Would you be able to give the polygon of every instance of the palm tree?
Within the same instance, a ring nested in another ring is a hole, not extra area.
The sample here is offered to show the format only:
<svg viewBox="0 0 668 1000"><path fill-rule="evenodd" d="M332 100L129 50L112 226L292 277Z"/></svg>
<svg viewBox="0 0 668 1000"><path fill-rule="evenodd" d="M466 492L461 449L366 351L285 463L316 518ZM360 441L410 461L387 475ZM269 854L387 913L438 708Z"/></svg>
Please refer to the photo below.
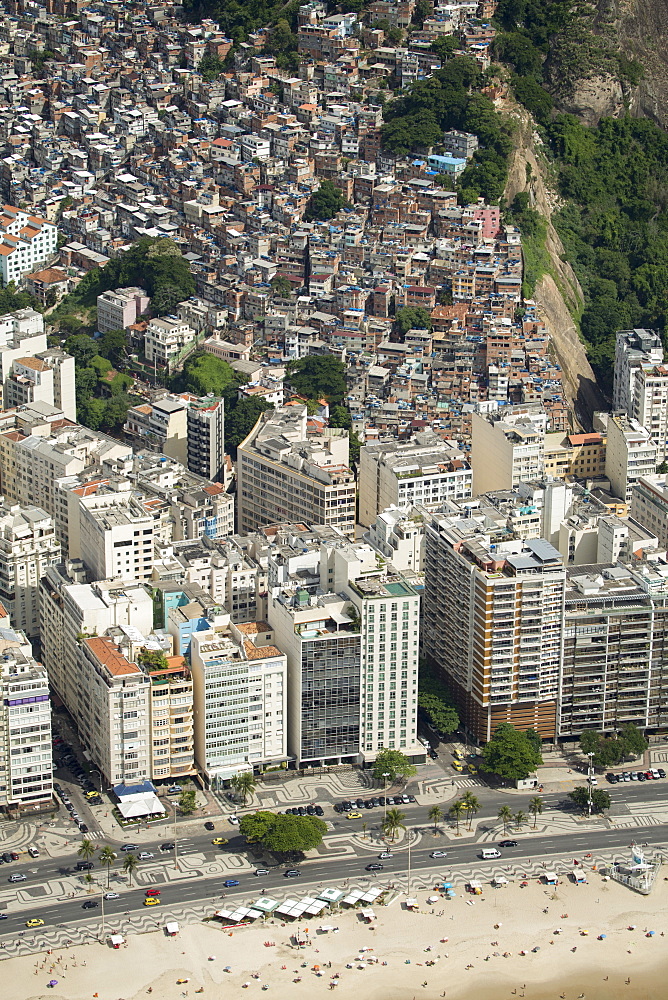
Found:
<svg viewBox="0 0 668 1000"><path fill-rule="evenodd" d="M473 816L480 810L480 803L476 796L469 790L467 790L462 799L465 809L469 819L469 830L472 829Z"/></svg>
<svg viewBox="0 0 668 1000"><path fill-rule="evenodd" d="M237 793L241 794L244 807L246 804L247 798L252 795L256 787L254 775L251 771L246 771L235 774L231 781L231 785Z"/></svg>
<svg viewBox="0 0 668 1000"><path fill-rule="evenodd" d="M520 810L515 814L514 818L514 822L517 829L520 829L525 822L527 818L525 813Z"/></svg>
<svg viewBox="0 0 668 1000"><path fill-rule="evenodd" d="M130 880L130 884L132 884L132 876L138 866L138 859L134 854L128 853L125 858L123 864L123 869L129 876Z"/></svg>
<svg viewBox="0 0 668 1000"><path fill-rule="evenodd" d="M111 866L118 856L108 844L100 850L99 861L102 865L107 865L107 888L109 888L110 882L110 870Z"/></svg>
<svg viewBox="0 0 668 1000"><path fill-rule="evenodd" d="M534 819L534 830L536 827L537 815L542 814L543 808L543 801L541 797L537 796L531 798L529 805L529 812L533 815Z"/></svg>
<svg viewBox="0 0 668 1000"><path fill-rule="evenodd" d="M456 833L459 834L459 823L462 816L466 810L466 806L462 800L458 799L451 806L449 811L455 819L456 823Z"/></svg>
<svg viewBox="0 0 668 1000"><path fill-rule="evenodd" d="M385 819L382 826L384 833L394 841L397 833L399 829L405 829L404 819L406 814L399 809L393 808L387 811Z"/></svg>
<svg viewBox="0 0 668 1000"><path fill-rule="evenodd" d="M431 822L432 821L434 825L434 834L438 833L437 832L437 825L443 817L442 809L437 805L435 805L430 808L428 816Z"/></svg>
<svg viewBox="0 0 668 1000"><path fill-rule="evenodd" d="M512 813L510 807L506 804L501 807L498 812L497 818L501 820L503 824L503 828L504 836L506 835L508 825L512 819Z"/></svg>
<svg viewBox="0 0 668 1000"><path fill-rule="evenodd" d="M95 855L96 847L92 841L88 839L83 839L77 851L77 855L86 861L91 859Z"/></svg>
<svg viewBox="0 0 668 1000"><path fill-rule="evenodd" d="M87 883L89 887L88 891L91 892L94 890L92 888L94 881L93 877L90 871L86 871L84 875L84 879L86 883Z"/></svg>
<svg viewBox="0 0 668 1000"><path fill-rule="evenodd" d="M363 839L366 839L366 835L367 827L368 825L366 821L362 823Z"/></svg>

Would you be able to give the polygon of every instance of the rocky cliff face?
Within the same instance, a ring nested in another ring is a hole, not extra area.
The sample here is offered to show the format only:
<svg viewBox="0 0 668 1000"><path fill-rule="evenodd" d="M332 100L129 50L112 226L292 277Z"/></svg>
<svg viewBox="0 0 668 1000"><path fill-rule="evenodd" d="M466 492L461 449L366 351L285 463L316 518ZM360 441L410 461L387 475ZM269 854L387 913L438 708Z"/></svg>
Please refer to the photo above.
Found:
<svg viewBox="0 0 668 1000"><path fill-rule="evenodd" d="M607 408L605 399L598 386L573 317L581 312L584 302L583 292L572 268L566 260L563 245L551 221L552 212L557 207L555 194L546 183L545 160L537 143L534 121L526 110L509 100L501 109L513 118L517 126L515 133L515 147L510 157L508 178L504 194L507 203L511 203L517 193L528 190L531 205L547 220L546 248L550 256L550 272L542 276L536 284L534 298L550 335L557 359L563 370L565 393L570 402L577 421L582 428L591 430L593 411Z"/></svg>
<svg viewBox="0 0 668 1000"><path fill-rule="evenodd" d="M556 98L559 109L576 115L588 125L595 125L601 117L617 116L629 110L633 115L650 117L663 126L668 125L668 0L582 0L578 20L560 36L554 38L546 64L546 83ZM639 82L631 83L620 71L619 56L642 64L643 75Z"/></svg>

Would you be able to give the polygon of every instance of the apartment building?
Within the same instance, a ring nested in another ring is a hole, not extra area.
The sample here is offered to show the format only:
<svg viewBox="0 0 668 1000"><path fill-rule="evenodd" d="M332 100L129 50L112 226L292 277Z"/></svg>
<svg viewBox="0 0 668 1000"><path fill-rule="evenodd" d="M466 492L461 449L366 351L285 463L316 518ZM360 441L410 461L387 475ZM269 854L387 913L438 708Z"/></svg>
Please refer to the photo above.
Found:
<svg viewBox="0 0 668 1000"><path fill-rule="evenodd" d="M146 360L149 364L170 371L178 359L179 354L187 345L192 344L196 337L195 331L187 324L173 318L167 317L152 319L149 323L145 332L144 349Z"/></svg>
<svg viewBox="0 0 668 1000"><path fill-rule="evenodd" d="M151 451L171 457L185 466L188 459L188 448L187 439L188 431L187 402L182 398L170 395L150 403L141 403L128 409L124 429L127 438L136 449Z"/></svg>
<svg viewBox="0 0 668 1000"><path fill-rule="evenodd" d="M138 665L128 660L110 636L83 638L78 647L79 673L85 688L85 697L80 697L76 721L80 737L96 767L100 770L107 785L136 783L151 777L152 750L151 701L151 681Z"/></svg>
<svg viewBox="0 0 668 1000"><path fill-rule="evenodd" d="M419 574L423 571L424 549L424 526L430 515L425 506L407 504L400 506L391 506L379 513L365 534L364 539L399 571L410 571Z"/></svg>
<svg viewBox="0 0 668 1000"><path fill-rule="evenodd" d="M631 491L631 517L656 535L658 544L663 548L668 548L668 476L664 474L658 474L640 476Z"/></svg>
<svg viewBox="0 0 668 1000"><path fill-rule="evenodd" d="M0 505L0 599L10 615L16 628L26 632L31 637L39 634L39 606L38 591L39 581L49 568L60 561L60 546L56 537L52 518L39 508L34 506L7 505L4 501Z"/></svg>
<svg viewBox="0 0 668 1000"><path fill-rule="evenodd" d="M534 728L546 739L556 738L566 570L561 554L545 539L494 541L473 513L467 520L434 514L426 530L423 650L455 698L464 723L477 741L488 741L498 723L509 722L523 729Z"/></svg>
<svg viewBox="0 0 668 1000"><path fill-rule="evenodd" d="M187 466L190 471L208 480L216 482L224 481L226 456L225 450L224 417L224 400L210 397L199 399L191 398L187 411Z"/></svg>
<svg viewBox="0 0 668 1000"><path fill-rule="evenodd" d="M45 219L28 213L14 206L4 205L0 211L0 277L4 286L12 282L18 285L23 275L35 270L57 251L57 227Z"/></svg>
<svg viewBox="0 0 668 1000"><path fill-rule="evenodd" d="M565 595L563 666L558 721L558 735L562 738L576 738L586 729L613 734L629 722L642 729L663 730L668 724L667 700L668 696L668 567L664 553L651 552L640 560L623 564L600 563L569 570Z"/></svg>
<svg viewBox="0 0 668 1000"><path fill-rule="evenodd" d="M613 409L624 411L631 417L634 394L634 384L637 371L643 366L650 367L663 364L663 347L660 335L657 331L642 329L627 330L616 333L613 390Z"/></svg>
<svg viewBox="0 0 668 1000"><path fill-rule="evenodd" d="M52 802L53 763L52 758L51 708L48 677L45 667L34 660L31 646L22 632L10 626L10 619L3 610L0 620L0 650L1 654L0 687L0 805L11 810L27 811L48 808Z"/></svg>
<svg viewBox="0 0 668 1000"><path fill-rule="evenodd" d="M34 503L57 520L57 481L65 477L78 474L87 469L97 468L102 461L129 456L129 447L117 441L66 420L62 411L40 402L21 409L16 416L16 429L0 433L0 478L2 494L7 501L24 504Z"/></svg>
<svg viewBox="0 0 668 1000"><path fill-rule="evenodd" d="M545 413L505 408L491 413L473 413L471 424L471 463L473 476L472 483L473 496L499 489L513 489L519 482L532 480L542 476L544 471L544 443L547 423Z"/></svg>
<svg viewBox="0 0 668 1000"><path fill-rule="evenodd" d="M195 773L193 705L193 682L191 670L182 656L166 657L165 665L145 668L150 680L150 703L152 735L151 762L151 778L157 781L176 780Z"/></svg>
<svg viewBox="0 0 668 1000"><path fill-rule="evenodd" d="M108 579L148 582L151 578L155 522L152 513L146 511L143 505L129 489L129 482L128 489L120 490L113 486L101 487L89 495L79 496L77 507L72 511L70 557L82 559L91 582ZM78 525L73 523L78 517Z"/></svg>
<svg viewBox="0 0 668 1000"><path fill-rule="evenodd" d="M232 623L228 621L214 628L195 633L192 638L191 659L194 687L195 753L200 772L209 784L228 779L240 772L285 766L287 759L286 739L287 667L286 657L275 644L273 632L267 622Z"/></svg>
<svg viewBox="0 0 668 1000"><path fill-rule="evenodd" d="M355 478L348 464L348 434L340 429L327 429L322 433L309 433L307 429L307 406L289 406L262 414L252 431L240 445L237 454L237 515L239 532L246 533L267 524L286 522L320 523L340 528L346 535L353 536L355 520Z"/></svg>
<svg viewBox="0 0 668 1000"><path fill-rule="evenodd" d="M114 330L127 330L148 308L150 299L145 290L139 287L134 286L107 291L97 297L97 328L102 333Z"/></svg>
<svg viewBox="0 0 668 1000"><path fill-rule="evenodd" d="M153 628L153 601L149 592L137 582L99 581L94 584L74 583L60 568L51 567L40 582L39 591L41 625L40 634L43 661L47 669L51 686L63 702L78 727L83 717L82 701L87 697L86 681L82 678L79 654L79 644L85 636L103 636L111 626L125 625L133 627L143 636L150 636Z"/></svg>
<svg viewBox="0 0 668 1000"><path fill-rule="evenodd" d="M473 474L464 452L448 444L432 431L417 434L408 442L387 441L363 446L360 451L359 494L359 522L368 528L380 512L392 506L418 504L435 509L447 500L461 500L471 496Z"/></svg>
<svg viewBox="0 0 668 1000"><path fill-rule="evenodd" d="M652 440L648 430L635 420L622 413L611 413L607 420L606 475L610 483L610 488L614 495L627 502L631 501L633 487L638 481L640 477L654 474L657 466L657 446Z"/></svg>
<svg viewBox="0 0 668 1000"><path fill-rule="evenodd" d="M606 436L598 432L564 435L558 431L545 435L544 454L544 475L569 481L573 479L588 480L605 476Z"/></svg>
<svg viewBox="0 0 668 1000"><path fill-rule="evenodd" d="M660 365L650 367L642 365L635 370L632 405L629 415L647 430L652 441L657 446L657 458L660 462L665 460L668 454L668 367Z"/></svg>
<svg viewBox="0 0 668 1000"><path fill-rule="evenodd" d="M308 767L360 763L362 759L362 729L360 715L362 692L362 647L361 626L348 598L332 593L316 596L301 589L286 588L269 599L269 622L276 639L276 644L287 656L288 686L287 720L288 751L298 767Z"/></svg>

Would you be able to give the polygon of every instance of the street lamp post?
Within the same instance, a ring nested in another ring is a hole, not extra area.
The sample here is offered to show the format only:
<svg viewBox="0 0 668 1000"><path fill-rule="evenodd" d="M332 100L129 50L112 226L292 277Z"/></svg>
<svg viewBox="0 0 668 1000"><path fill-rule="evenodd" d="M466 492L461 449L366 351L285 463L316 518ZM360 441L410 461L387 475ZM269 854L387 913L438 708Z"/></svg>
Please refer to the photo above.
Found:
<svg viewBox="0 0 668 1000"><path fill-rule="evenodd" d="M594 753L589 751L588 756L589 760L588 767L588 816L591 817L592 807L592 793L593 785L592 781L593 773L593 764L592 764Z"/></svg>
<svg viewBox="0 0 668 1000"><path fill-rule="evenodd" d="M105 919L104 902L105 896L104 885L101 888L101 897L102 919L102 943L104 942L105 932Z"/></svg>
<svg viewBox="0 0 668 1000"><path fill-rule="evenodd" d="M384 816L383 825L384 827L386 822L387 802L387 798L385 794L387 784L387 780L390 776L389 772L384 772L382 775L384 782L383 788L384 794Z"/></svg>
<svg viewBox="0 0 668 1000"><path fill-rule="evenodd" d="M174 867L179 872L178 857L177 827L177 806L176 801L173 802L174 814L174 851L175 863Z"/></svg>
<svg viewBox="0 0 668 1000"><path fill-rule="evenodd" d="M406 833L407 837L408 849L408 858L407 881L407 895L410 896L411 886L411 831L407 829Z"/></svg>

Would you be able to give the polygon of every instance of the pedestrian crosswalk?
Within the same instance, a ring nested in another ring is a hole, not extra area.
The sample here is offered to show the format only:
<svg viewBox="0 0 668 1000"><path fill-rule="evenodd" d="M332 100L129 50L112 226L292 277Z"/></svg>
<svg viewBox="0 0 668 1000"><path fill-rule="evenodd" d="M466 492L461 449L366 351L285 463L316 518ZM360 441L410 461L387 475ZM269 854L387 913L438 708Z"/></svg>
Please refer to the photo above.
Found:
<svg viewBox="0 0 668 1000"><path fill-rule="evenodd" d="M462 776L462 777L452 779L452 786L456 788L463 788L484 786L485 782L481 779L476 777L466 777Z"/></svg>

